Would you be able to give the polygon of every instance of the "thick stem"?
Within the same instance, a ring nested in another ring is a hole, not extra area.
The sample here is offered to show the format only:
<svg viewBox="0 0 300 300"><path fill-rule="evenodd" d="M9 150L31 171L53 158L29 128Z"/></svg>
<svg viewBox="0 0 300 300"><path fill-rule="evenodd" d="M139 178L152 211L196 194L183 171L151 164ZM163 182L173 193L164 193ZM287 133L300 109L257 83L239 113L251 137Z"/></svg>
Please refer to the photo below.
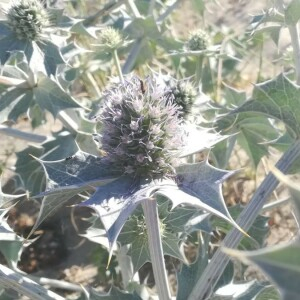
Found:
<svg viewBox="0 0 300 300"><path fill-rule="evenodd" d="M0 133L2 133L8 136L9 136L25 140L29 142L40 143L46 142L47 138L46 136L30 133L24 132L17 129L11 128L7 126L3 125L0 125Z"/></svg>
<svg viewBox="0 0 300 300"><path fill-rule="evenodd" d="M123 67L122 72L123 70L123 74L128 74L132 69L133 68L136 61L138 55L142 47L144 39L142 38L141 38L137 40L133 46Z"/></svg>
<svg viewBox="0 0 300 300"><path fill-rule="evenodd" d="M164 258L161 238L160 231L160 226L156 200L150 198L149 199L145 199L142 205L146 223L151 261L157 290L158 294L160 300L170 300L171 298L167 275Z"/></svg>
<svg viewBox="0 0 300 300"><path fill-rule="evenodd" d="M299 39L298 28L297 24L293 25L287 26L291 37L291 42L293 49L294 62L295 66L296 74L296 82L299 86L300 84L300 43Z"/></svg>
<svg viewBox="0 0 300 300"><path fill-rule="evenodd" d="M26 296L32 300L64 300L65 298L39 285L35 282L25 276L14 271L0 264L0 286L3 288L10 288Z"/></svg>
<svg viewBox="0 0 300 300"><path fill-rule="evenodd" d="M195 59L197 59L196 62L196 69L195 73L196 77L196 86L199 86L200 82L201 82L202 76L203 62L204 60L202 55L200 55L200 56Z"/></svg>
<svg viewBox="0 0 300 300"><path fill-rule="evenodd" d="M199 280L194 287L188 299L191 300L208 299L211 294L220 277L223 273L226 266L230 259L222 250L221 246L214 255ZM278 181L272 173L269 173L254 194L252 198L240 215L236 223L246 231L249 230L262 208L265 202L272 193L278 184ZM280 170L282 173L286 173L300 155L300 141L296 141L282 156L276 165L276 168ZM222 244L225 248L236 248L239 244L244 235L234 227L226 236Z"/></svg>
<svg viewBox="0 0 300 300"><path fill-rule="evenodd" d="M113 11L127 2L127 0L119 0L117 1L112 1L106 5L105 4L104 8L98 11L93 15L86 18L83 23L85 27L86 26L90 26L97 22L97 21L99 18L107 15Z"/></svg>
<svg viewBox="0 0 300 300"><path fill-rule="evenodd" d="M120 62L118 56L116 48L114 51L113 49L113 54L112 52L113 56L114 62L116 66L118 74L119 77L121 82L124 83L124 80L122 70L120 64Z"/></svg>

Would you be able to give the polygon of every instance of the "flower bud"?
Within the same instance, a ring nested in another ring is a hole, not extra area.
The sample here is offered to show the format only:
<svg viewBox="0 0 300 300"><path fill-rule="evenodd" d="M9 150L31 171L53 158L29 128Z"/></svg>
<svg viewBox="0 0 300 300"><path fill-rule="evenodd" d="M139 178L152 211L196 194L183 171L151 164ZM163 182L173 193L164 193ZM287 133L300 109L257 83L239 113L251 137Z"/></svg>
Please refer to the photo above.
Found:
<svg viewBox="0 0 300 300"><path fill-rule="evenodd" d="M209 36L205 30L199 29L190 33L189 39L187 42L187 46L188 50L195 51L197 51L206 50L210 44L210 40Z"/></svg>
<svg viewBox="0 0 300 300"><path fill-rule="evenodd" d="M11 30L15 33L17 38L21 40L26 40L35 41L40 40L42 34L44 29L49 26L50 22L50 17L47 11L43 6L41 2L37 0L20 0L18 1L14 1L10 8L7 10L6 15L8 20L8 24Z"/></svg>
<svg viewBox="0 0 300 300"><path fill-rule="evenodd" d="M124 40L119 30L115 29L112 27L107 27L103 29L100 34L100 45L106 49L107 51L111 51L115 50L119 48L123 45L124 41Z"/></svg>

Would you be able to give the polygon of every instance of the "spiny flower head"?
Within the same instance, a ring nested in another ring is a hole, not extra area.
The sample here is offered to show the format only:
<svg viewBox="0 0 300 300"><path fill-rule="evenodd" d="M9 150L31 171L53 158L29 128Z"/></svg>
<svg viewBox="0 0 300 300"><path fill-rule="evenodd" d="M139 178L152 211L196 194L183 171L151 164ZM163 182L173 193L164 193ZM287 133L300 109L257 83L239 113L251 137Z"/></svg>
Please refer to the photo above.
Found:
<svg viewBox="0 0 300 300"><path fill-rule="evenodd" d="M42 3L37 0L17 0L19 1L14 1L10 8L7 10L6 15L8 20L8 24L12 31L14 31L18 39L22 40L24 39L34 41L39 40L43 31L45 27L49 26L50 18L47 10L43 7Z"/></svg>
<svg viewBox="0 0 300 300"><path fill-rule="evenodd" d="M123 45L124 40L119 30L118 30L110 26L103 29L100 34L100 44L107 50L115 50L119 48Z"/></svg>
<svg viewBox="0 0 300 300"><path fill-rule="evenodd" d="M178 81L172 80L174 81L169 81L170 93L172 93L174 97L174 103L176 103L180 108L182 112L183 117L185 118L190 114L191 110L192 107L196 99L197 93L195 89L191 83L186 81Z"/></svg>
<svg viewBox="0 0 300 300"><path fill-rule="evenodd" d="M201 29L199 29L190 33L189 39L187 42L187 46L188 50L195 51L197 51L206 50L210 44L210 40L209 36L207 32Z"/></svg>
<svg viewBox="0 0 300 300"><path fill-rule="evenodd" d="M102 123L102 131L99 138L102 148L106 153L105 160L115 170L132 176L157 178L174 174L174 167L178 160L178 150L183 146L184 140L184 132L182 128L182 119L180 116L180 109L177 105L173 103L173 96L166 87L163 81L160 81L158 77L148 77L144 84L138 77L127 77L124 83L115 84L113 87L106 91L104 95L105 101L103 110L99 117Z"/></svg>

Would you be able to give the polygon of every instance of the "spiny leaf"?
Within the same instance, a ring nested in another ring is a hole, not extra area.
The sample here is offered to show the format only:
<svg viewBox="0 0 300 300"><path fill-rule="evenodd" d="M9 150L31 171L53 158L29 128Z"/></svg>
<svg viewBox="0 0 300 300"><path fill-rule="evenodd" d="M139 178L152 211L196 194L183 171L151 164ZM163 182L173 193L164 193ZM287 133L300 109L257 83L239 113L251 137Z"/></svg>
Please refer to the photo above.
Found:
<svg viewBox="0 0 300 300"><path fill-rule="evenodd" d="M46 192L44 192L35 196L36 198L43 197L42 205L36 222L30 234L32 234L34 231L41 223L44 220L57 209L66 203L69 199L83 191L89 190L101 185L105 185L115 179L100 163L101 159L79 151L72 157L59 161L47 162L39 160L43 167L46 173L46 179L47 187Z"/></svg>
<svg viewBox="0 0 300 300"><path fill-rule="evenodd" d="M232 115L237 113L248 112L256 112L283 121L298 137L300 134L300 87L293 83L282 74L279 74L276 78L256 85L253 92L252 99L246 102L231 113Z"/></svg>
<svg viewBox="0 0 300 300"><path fill-rule="evenodd" d="M24 242L23 238L16 235L14 231L8 225L6 220L5 215L7 212L7 210L0 210L0 251L4 256L10 268L17 269L17 264L19 260L24 246L23 243Z"/></svg>
<svg viewBox="0 0 300 300"><path fill-rule="evenodd" d="M26 194L22 194L16 195L6 194L2 192L2 188L0 183L0 209L3 208L7 208L16 202L16 200L22 198L20 197L26 196Z"/></svg>
<svg viewBox="0 0 300 300"><path fill-rule="evenodd" d="M246 252L230 249L223 249L227 254L237 258L249 264L254 263L267 274L278 287L283 298L283 300L298 299L300 292L299 280L298 279L300 275L300 258L299 253L300 249L300 245L298 241L284 245L276 246L254 251L244 251Z"/></svg>
<svg viewBox="0 0 300 300"><path fill-rule="evenodd" d="M43 110L48 110L55 118L59 112L68 108L80 108L81 106L68 94L62 89L56 81L45 76L40 72L37 79L37 85L30 88L22 83L6 90L0 95L1 99L0 106L0 123L10 120L17 121L18 117L26 112L31 107L37 105Z"/></svg>
<svg viewBox="0 0 300 300"><path fill-rule="evenodd" d="M270 286L268 282L259 282L254 280L247 282L232 282L218 289L214 295L211 300L247 300L251 299L256 300L280 300L278 293L274 288L275 287Z"/></svg>
<svg viewBox="0 0 300 300"><path fill-rule="evenodd" d="M300 18L300 1L298 0L292 0L288 5L285 10L285 21L286 25L296 25L296 24Z"/></svg>
<svg viewBox="0 0 300 300"><path fill-rule="evenodd" d="M268 222L269 218L259 215L251 227L248 232L251 237L251 239L244 237L240 244L239 248L243 250L254 250L259 248L263 246L268 233L269 233L269 229ZM228 233L233 227L227 222L221 219L212 216L212 226L216 227L219 230L225 232L223 233ZM228 208L231 216L236 220L239 215L244 208L240 205L236 205Z"/></svg>
<svg viewBox="0 0 300 300"><path fill-rule="evenodd" d="M179 188L177 185L169 186L165 188L163 187L157 191L157 193L166 197L172 201L174 208L180 204L185 204L198 208L216 215L227 221L240 230L243 231L235 222L231 217L229 213L222 195L221 184L230 176L235 172L233 171L226 171L215 168L210 165L206 161L199 163L182 165L177 168L177 177L179 181Z"/></svg>
<svg viewBox="0 0 300 300"><path fill-rule="evenodd" d="M105 294L103 293L98 292L92 289L88 292L89 298L87 299L96 300L141 300L143 299L139 297L135 291L133 294L122 291L117 288L113 286L112 286L109 292Z"/></svg>

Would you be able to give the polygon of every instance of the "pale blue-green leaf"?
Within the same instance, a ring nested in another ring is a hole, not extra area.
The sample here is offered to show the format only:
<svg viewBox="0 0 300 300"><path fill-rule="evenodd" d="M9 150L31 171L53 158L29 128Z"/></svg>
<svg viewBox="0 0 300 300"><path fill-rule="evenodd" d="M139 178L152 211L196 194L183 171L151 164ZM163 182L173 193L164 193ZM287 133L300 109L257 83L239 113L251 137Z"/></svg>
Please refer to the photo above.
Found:
<svg viewBox="0 0 300 300"><path fill-rule="evenodd" d="M40 76L38 79L38 86L33 89L33 93L35 98L36 103L38 103L41 108L48 110L55 118L59 112L65 109L70 108L79 108L82 106L76 102L74 98L72 97L61 88L56 81L40 74Z"/></svg>
<svg viewBox="0 0 300 300"><path fill-rule="evenodd" d="M30 106L28 112L28 116L31 121L32 128L34 129L43 124L46 119L46 115L44 110L43 112L38 104L34 104L36 105Z"/></svg>
<svg viewBox="0 0 300 300"><path fill-rule="evenodd" d="M0 209L3 208L7 208L15 203L16 203L16 201L22 197L26 196L26 194L22 194L14 195L3 193L2 188L0 183Z"/></svg>
<svg viewBox="0 0 300 300"><path fill-rule="evenodd" d="M185 140L185 146L180 151L180 157L184 157L201 151L205 149L210 149L212 146L225 139L229 137L228 136L217 134L219 133L214 132L210 129L196 127L192 124L186 124L184 128L187 132L187 136Z"/></svg>
<svg viewBox="0 0 300 300"><path fill-rule="evenodd" d="M46 191L46 194L53 193L59 193L65 188L68 190L80 188L85 187L87 188L95 183L97 185L102 182L109 182L113 180L116 176L116 174L113 174L108 167L103 164L101 158L81 151L78 151L75 155L63 159L58 161L45 161L39 160L45 170L47 177L47 183L51 190ZM56 191L51 191L54 189Z"/></svg>
<svg viewBox="0 0 300 300"><path fill-rule="evenodd" d="M292 197L293 202L295 211L295 216L299 223L300 219L300 189L298 183L294 182L287 176L282 173L278 170L274 168L272 171L277 178L288 187L290 194Z"/></svg>
<svg viewBox="0 0 300 300"><path fill-rule="evenodd" d="M213 161L215 166L218 168L223 169L227 168L228 163L235 145L236 144L237 136L233 135L222 141L218 143L211 149L210 153L210 157Z"/></svg>
<svg viewBox="0 0 300 300"><path fill-rule="evenodd" d="M266 238L269 233L269 226L268 224L269 218L264 216L258 215L253 224L247 233L252 237L250 238L245 236L240 243L239 249L244 250L253 250L258 249L264 246ZM227 234L232 228L232 226L223 220L212 216L211 221L213 227ZM240 205L236 205L228 208L229 212L235 221L244 208Z"/></svg>
<svg viewBox="0 0 300 300"><path fill-rule="evenodd" d="M208 263L209 256L208 254L208 250L210 238L210 234L202 234L199 240L198 254L196 260L192 264L188 265L183 264L179 273L177 274L178 288L176 299L179 300L186 300L191 292L195 284L202 274L204 270Z"/></svg>
<svg viewBox="0 0 300 300"><path fill-rule="evenodd" d="M4 65L9 58L11 52L16 51L23 51L29 61L31 57L33 52L33 47L31 42L29 41L24 40L20 40L12 33L0 39L0 63Z"/></svg>
<svg viewBox="0 0 300 300"><path fill-rule="evenodd" d="M52 74L54 75L56 74L57 66L60 64L65 64L65 61L60 51L59 47L52 42L48 40L44 40L42 41L37 43L39 49L37 49L38 53L41 57L42 63L48 76ZM32 61L32 64L37 64L37 61Z"/></svg>
<svg viewBox="0 0 300 300"><path fill-rule="evenodd" d="M31 195L36 195L44 191L46 179L41 164L35 159L32 157L36 157L49 161L56 159L60 159L71 156L77 152L78 148L74 140L73 135L66 131L62 131L54 134L53 138L50 139L38 147L30 146L22 151L17 153L17 161L15 166L16 170L16 173L18 173L22 179L24 188L29 191Z"/></svg>
<svg viewBox="0 0 300 300"><path fill-rule="evenodd" d="M88 299L93 300L142 300L139 295L135 292L133 294L123 291L122 291L117 288L113 286L109 289L111 290L107 293L103 293L93 290L95 289L90 289L88 293L89 296Z"/></svg>
<svg viewBox="0 0 300 300"><path fill-rule="evenodd" d="M153 16L149 16L146 18L135 18L125 29L125 34L128 35L129 40L130 39L138 39L143 37L155 40L159 39L161 36L161 34Z"/></svg>
<svg viewBox="0 0 300 300"><path fill-rule="evenodd" d="M224 249L226 253L241 260L246 263L250 264L254 263L274 282L279 289L283 300L298 299L300 292L299 278L300 274L300 255L299 257L300 246L299 242L297 241L287 244L270 247L264 249L253 251L241 251L230 249Z"/></svg>
<svg viewBox="0 0 300 300"><path fill-rule="evenodd" d="M260 36L263 34L269 34L272 39L277 46L278 46L279 39L280 35L280 30L281 32L282 26L280 25L268 25L255 30L252 33L253 38L257 38L256 39L261 37L263 41L263 37Z"/></svg>
<svg viewBox="0 0 300 300"><path fill-rule="evenodd" d="M107 237L109 241L111 250L117 238L128 217L132 214L136 207L146 196L139 190L136 192L132 192L133 179L123 176L114 181L103 186L98 187L95 193L86 201L80 204L80 206L86 206L92 208L99 216L107 233Z"/></svg>
<svg viewBox="0 0 300 300"><path fill-rule="evenodd" d="M250 300L248 299L254 300L258 300L259 295L270 288L270 287L269 283L262 283L255 280L247 282L232 282L218 289L214 295L211 300ZM264 300L275 300L278 298L274 297L276 298L268 298Z"/></svg>
<svg viewBox="0 0 300 300"><path fill-rule="evenodd" d="M96 156L97 155L99 155L99 148L96 144L91 134L78 132L76 136L76 142L80 150Z"/></svg>
<svg viewBox="0 0 300 300"><path fill-rule="evenodd" d="M71 32L85 36L91 37L92 38L97 39L97 35L96 34L98 30L99 32L99 28L95 27L86 27L84 24L84 20L80 20L76 22L75 23L70 29Z"/></svg>
<svg viewBox="0 0 300 300"><path fill-rule="evenodd" d="M298 137L300 134L300 87L293 83L282 74L279 74L276 78L256 85L253 92L252 99L246 102L238 108L230 113L233 114L244 112L255 112L260 113L268 117L277 119L283 121Z"/></svg>
<svg viewBox="0 0 300 300"><path fill-rule="evenodd" d="M280 300L281 298L279 293L277 289L273 286L267 286L256 296L254 300L271 300L269 299L276 300ZM247 300L246 297L245 299L241 299L243 300Z"/></svg>
<svg viewBox="0 0 300 300"><path fill-rule="evenodd" d="M246 101L246 93L247 92L238 90L224 83L223 84L225 88L224 89L225 94L224 97L226 100L226 105L229 106L238 106L242 104Z"/></svg>
<svg viewBox="0 0 300 300"><path fill-rule="evenodd" d="M286 25L296 25L300 18L300 1L298 0L292 0L288 5L285 10L285 21Z"/></svg>
<svg viewBox="0 0 300 300"><path fill-rule="evenodd" d="M2 123L6 121L11 120L16 122L18 118L20 115L25 113L32 102L32 96L33 98L32 92L22 88L17 88L13 87L3 92L0 96L1 99L0 104L0 123Z"/></svg>
<svg viewBox="0 0 300 300"><path fill-rule="evenodd" d="M10 28L7 26L7 22L1 20L0 23L0 39L2 36L6 36L10 34L11 32Z"/></svg>
<svg viewBox="0 0 300 300"><path fill-rule="evenodd" d="M18 262L24 246L24 242L23 238L16 235L14 231L8 225L6 220L5 215L7 212L7 210L0 210L0 251L3 255L5 258L7 262L9 267L15 270L17 269L17 264Z"/></svg>
<svg viewBox="0 0 300 300"><path fill-rule="evenodd" d="M177 177L179 182L179 186L174 185L159 189L157 193L166 197L172 201L174 208L180 204L190 205L211 213L224 219L240 230L242 230L235 222L232 218L229 213L222 195L221 184L230 176L235 173L232 171L226 171L215 168L210 165L209 165L207 161L199 163L182 165L177 168Z"/></svg>

